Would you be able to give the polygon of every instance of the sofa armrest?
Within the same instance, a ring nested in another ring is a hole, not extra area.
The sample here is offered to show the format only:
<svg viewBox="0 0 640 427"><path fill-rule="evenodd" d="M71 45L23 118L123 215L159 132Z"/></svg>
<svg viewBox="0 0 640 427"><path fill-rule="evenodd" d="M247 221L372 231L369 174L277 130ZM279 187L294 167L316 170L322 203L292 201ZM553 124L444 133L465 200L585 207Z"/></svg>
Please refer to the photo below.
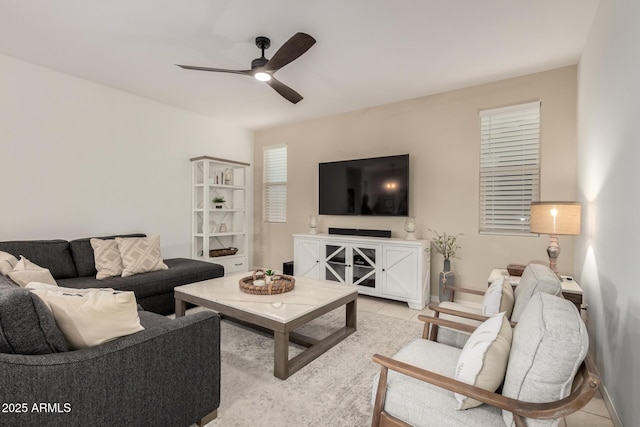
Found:
<svg viewBox="0 0 640 427"><path fill-rule="evenodd" d="M215 410L219 406L220 394L220 317L212 312L200 312L156 326L137 333L95 347L69 352L35 356L0 354L0 402L27 403L25 412L2 414L3 421L10 425L42 425L53 426L84 425L189 425Z"/></svg>

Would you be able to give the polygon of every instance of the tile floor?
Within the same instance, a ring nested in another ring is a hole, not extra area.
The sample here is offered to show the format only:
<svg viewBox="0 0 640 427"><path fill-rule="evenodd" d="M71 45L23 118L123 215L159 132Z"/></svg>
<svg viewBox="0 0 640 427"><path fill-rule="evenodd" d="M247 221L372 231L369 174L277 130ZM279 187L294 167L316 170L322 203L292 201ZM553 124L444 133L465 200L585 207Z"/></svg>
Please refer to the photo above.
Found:
<svg viewBox="0 0 640 427"><path fill-rule="evenodd" d="M614 427L614 425L600 393L599 393L581 410L567 417L564 421L560 423L560 427ZM360 295L358 298L358 311L372 312L385 315L391 317L420 322L417 317L420 314L434 314L431 310L425 309L421 311L417 310L411 309L405 303Z"/></svg>

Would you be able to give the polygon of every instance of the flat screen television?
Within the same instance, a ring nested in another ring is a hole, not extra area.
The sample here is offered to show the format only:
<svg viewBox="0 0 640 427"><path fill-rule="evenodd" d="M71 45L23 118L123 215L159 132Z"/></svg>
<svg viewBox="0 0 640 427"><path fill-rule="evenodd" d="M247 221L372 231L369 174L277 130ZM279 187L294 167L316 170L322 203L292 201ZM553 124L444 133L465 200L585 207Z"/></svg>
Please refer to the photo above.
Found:
<svg viewBox="0 0 640 427"><path fill-rule="evenodd" d="M319 215L365 215L388 216L408 216L409 208L409 154L323 163L319 163Z"/></svg>

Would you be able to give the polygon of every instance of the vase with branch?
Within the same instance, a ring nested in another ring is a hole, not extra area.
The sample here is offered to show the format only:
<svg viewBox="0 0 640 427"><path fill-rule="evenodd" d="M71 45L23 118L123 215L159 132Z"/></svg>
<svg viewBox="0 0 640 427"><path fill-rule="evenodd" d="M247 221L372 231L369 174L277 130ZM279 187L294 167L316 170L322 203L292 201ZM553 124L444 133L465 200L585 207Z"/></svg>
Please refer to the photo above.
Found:
<svg viewBox="0 0 640 427"><path fill-rule="evenodd" d="M464 234L461 233L455 234L440 233L434 230L429 230L436 236L431 239L431 245L424 251L429 255L434 253L443 255L444 259L443 270L439 276L439 295L440 301L449 301L452 297L452 293L446 289L446 286L455 286L455 275L451 270L451 266L450 262L451 258L459 258L458 251L461 247L457 239Z"/></svg>

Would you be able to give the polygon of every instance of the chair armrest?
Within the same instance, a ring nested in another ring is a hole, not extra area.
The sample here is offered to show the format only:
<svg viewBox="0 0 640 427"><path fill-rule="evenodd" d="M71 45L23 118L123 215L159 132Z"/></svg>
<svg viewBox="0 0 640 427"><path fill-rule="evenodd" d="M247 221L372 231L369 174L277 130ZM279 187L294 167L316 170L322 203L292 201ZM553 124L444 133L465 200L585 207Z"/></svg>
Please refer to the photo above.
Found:
<svg viewBox="0 0 640 427"><path fill-rule="evenodd" d="M575 379L579 384L568 397L554 402L540 403L526 402L506 397L456 380L376 353L373 357L373 361L381 365L383 370L388 369L454 392L459 393L482 402L513 413L521 417L543 419L552 419L567 416L583 407L592 398L600 384L600 380L589 357L583 363L577 373ZM515 417L516 425L525 425L521 418ZM384 405L379 405L382 410ZM380 387L386 387L385 383Z"/></svg>
<svg viewBox="0 0 640 427"><path fill-rule="evenodd" d="M484 296L485 295L485 291L483 291L475 289L468 288L455 286L445 286L446 290L448 290L454 292L458 292L467 293L480 296Z"/></svg>
<svg viewBox="0 0 640 427"><path fill-rule="evenodd" d="M465 324L442 318L425 315L418 315L418 319L425 322L425 330L428 326L428 324L447 327L449 328L471 333L475 331L476 327L471 325Z"/></svg>
<svg viewBox="0 0 640 427"><path fill-rule="evenodd" d="M218 408L220 398L220 317L213 312L201 312L152 327L143 331L90 348L74 351L44 355L22 355L0 354L0 402L25 402L30 410L37 403L59 403L62 413L37 412L2 414L8 425L40 425L56 426L79 425L190 425Z"/></svg>
<svg viewBox="0 0 640 427"><path fill-rule="evenodd" d="M438 304L433 303L429 303L428 308L433 311L437 314L442 313L450 315L469 319L478 321L483 322L489 319L489 316L480 315L476 314L448 308L439 306ZM515 327L518 322L509 321L511 327Z"/></svg>
<svg viewBox="0 0 640 427"><path fill-rule="evenodd" d="M490 318L486 316L454 309L443 307L438 304L433 303L429 303L428 306L429 309L437 313L442 313L454 316L475 320L482 322Z"/></svg>

